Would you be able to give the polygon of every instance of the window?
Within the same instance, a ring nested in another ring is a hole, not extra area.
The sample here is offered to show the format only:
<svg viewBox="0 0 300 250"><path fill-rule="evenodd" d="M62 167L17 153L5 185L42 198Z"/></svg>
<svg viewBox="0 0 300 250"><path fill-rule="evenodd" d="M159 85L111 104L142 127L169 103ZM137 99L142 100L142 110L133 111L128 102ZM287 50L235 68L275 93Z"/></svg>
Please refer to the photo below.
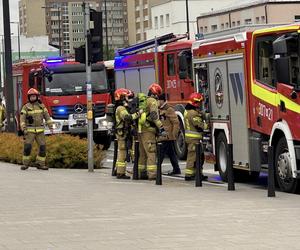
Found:
<svg viewBox="0 0 300 250"><path fill-rule="evenodd" d="M275 75L273 61L273 48L272 44L276 37L272 36L265 36L267 37L263 37L257 38L256 43L256 58L255 62L256 66L256 79L261 82L268 85L273 86L275 86Z"/></svg>
<svg viewBox="0 0 300 250"><path fill-rule="evenodd" d="M232 27L235 27L236 25L235 21L232 22Z"/></svg>
<svg viewBox="0 0 300 250"><path fill-rule="evenodd" d="M212 31L216 31L217 29L217 25L211 25L211 29Z"/></svg>
<svg viewBox="0 0 300 250"><path fill-rule="evenodd" d="M206 34L208 32L208 28L209 27L205 26L204 31Z"/></svg>
<svg viewBox="0 0 300 250"><path fill-rule="evenodd" d="M169 27L170 25L170 19L169 14L166 14L166 27Z"/></svg>
<svg viewBox="0 0 300 250"><path fill-rule="evenodd" d="M261 16L261 23L266 23L265 20L265 16Z"/></svg>
<svg viewBox="0 0 300 250"><path fill-rule="evenodd" d="M260 19L259 17L256 17L256 23L259 23Z"/></svg>
<svg viewBox="0 0 300 250"><path fill-rule="evenodd" d="M300 20L300 15L295 15L295 22L299 22Z"/></svg>
<svg viewBox="0 0 300 250"><path fill-rule="evenodd" d="M174 76L175 74L175 63L174 54L169 54L167 55L167 59L168 75L170 76Z"/></svg>
<svg viewBox="0 0 300 250"><path fill-rule="evenodd" d="M157 15L154 19L154 25L155 29L158 29L158 19Z"/></svg>
<svg viewBox="0 0 300 250"><path fill-rule="evenodd" d="M160 28L164 28L164 20L163 15L160 15Z"/></svg>
<svg viewBox="0 0 300 250"><path fill-rule="evenodd" d="M223 31L224 27L224 23L221 24L221 28Z"/></svg>
<svg viewBox="0 0 300 250"><path fill-rule="evenodd" d="M237 26L240 26L240 21L237 21Z"/></svg>
<svg viewBox="0 0 300 250"><path fill-rule="evenodd" d="M245 25L248 25L252 24L252 20L250 19L245 19Z"/></svg>
<svg viewBox="0 0 300 250"><path fill-rule="evenodd" d="M229 28L229 24L230 23L226 22L225 27L228 28Z"/></svg>

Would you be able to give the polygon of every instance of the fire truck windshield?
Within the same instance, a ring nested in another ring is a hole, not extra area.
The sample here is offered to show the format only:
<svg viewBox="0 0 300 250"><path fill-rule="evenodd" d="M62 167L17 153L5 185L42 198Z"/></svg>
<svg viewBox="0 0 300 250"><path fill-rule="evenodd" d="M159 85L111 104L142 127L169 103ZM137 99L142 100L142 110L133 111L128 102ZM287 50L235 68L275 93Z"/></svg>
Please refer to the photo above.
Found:
<svg viewBox="0 0 300 250"><path fill-rule="evenodd" d="M45 95L50 96L60 96L71 95L86 94L86 72L60 72L52 74L52 80L50 81L45 77ZM105 71L101 70L102 71L93 71L91 75L92 90L94 94L106 92L107 90L107 82L105 74Z"/></svg>

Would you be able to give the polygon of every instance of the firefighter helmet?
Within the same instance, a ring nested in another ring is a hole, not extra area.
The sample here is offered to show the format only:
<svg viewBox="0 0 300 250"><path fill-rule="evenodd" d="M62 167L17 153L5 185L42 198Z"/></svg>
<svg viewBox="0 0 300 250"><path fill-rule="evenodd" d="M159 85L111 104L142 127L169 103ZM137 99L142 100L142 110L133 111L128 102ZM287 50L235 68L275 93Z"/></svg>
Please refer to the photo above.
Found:
<svg viewBox="0 0 300 250"><path fill-rule="evenodd" d="M30 88L27 93L28 96L32 95L36 95L39 96L40 95L39 91L34 88Z"/></svg>
<svg viewBox="0 0 300 250"><path fill-rule="evenodd" d="M125 98L126 97L132 98L134 95L134 93L130 90L124 88L121 88L117 89L114 93L114 97L116 101L119 101Z"/></svg>
<svg viewBox="0 0 300 250"><path fill-rule="evenodd" d="M154 83L150 85L149 88L149 92L151 92L151 94L158 96L160 96L162 93L162 88L159 84L155 83Z"/></svg>
<svg viewBox="0 0 300 250"><path fill-rule="evenodd" d="M195 107L200 107L201 104L203 100L204 99L202 94L201 93L197 93L196 92L192 93L189 97L189 104L190 104Z"/></svg>

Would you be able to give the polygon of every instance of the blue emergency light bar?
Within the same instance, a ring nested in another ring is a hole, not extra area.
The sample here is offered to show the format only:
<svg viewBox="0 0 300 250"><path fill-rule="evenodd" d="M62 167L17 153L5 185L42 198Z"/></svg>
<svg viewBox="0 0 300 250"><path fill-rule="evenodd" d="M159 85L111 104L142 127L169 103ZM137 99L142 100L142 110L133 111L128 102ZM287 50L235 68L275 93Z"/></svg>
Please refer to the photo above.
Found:
<svg viewBox="0 0 300 250"><path fill-rule="evenodd" d="M59 57L49 57L51 58L47 58L44 62L48 64L55 63L53 64L57 63L61 63L67 61L63 58Z"/></svg>

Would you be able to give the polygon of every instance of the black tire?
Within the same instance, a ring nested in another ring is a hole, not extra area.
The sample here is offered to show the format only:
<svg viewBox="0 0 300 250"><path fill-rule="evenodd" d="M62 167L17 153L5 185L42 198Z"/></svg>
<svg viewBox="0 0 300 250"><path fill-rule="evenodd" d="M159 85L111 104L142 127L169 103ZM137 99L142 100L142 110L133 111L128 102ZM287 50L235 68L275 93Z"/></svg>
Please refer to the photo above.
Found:
<svg viewBox="0 0 300 250"><path fill-rule="evenodd" d="M108 150L110 147L112 139L112 137L107 135L106 136L94 135L94 142L97 144L99 144L103 146L103 150Z"/></svg>
<svg viewBox="0 0 300 250"><path fill-rule="evenodd" d="M281 191L291 193L295 193L298 191L299 185L299 181L295 178L292 177L292 170L289 161L289 152L286 139L283 136L278 142L276 146L274 163L276 179L279 187Z"/></svg>
<svg viewBox="0 0 300 250"><path fill-rule="evenodd" d="M227 182L228 178L227 177L227 155L228 145L226 137L224 133L222 132L218 134L215 142L216 152L216 161L217 169L222 180L226 182Z"/></svg>
<svg viewBox="0 0 300 250"><path fill-rule="evenodd" d="M177 157L181 160L186 160L187 156L187 146L185 142L184 129L184 127L182 122L179 118L180 128L177 138L175 142L175 149Z"/></svg>

